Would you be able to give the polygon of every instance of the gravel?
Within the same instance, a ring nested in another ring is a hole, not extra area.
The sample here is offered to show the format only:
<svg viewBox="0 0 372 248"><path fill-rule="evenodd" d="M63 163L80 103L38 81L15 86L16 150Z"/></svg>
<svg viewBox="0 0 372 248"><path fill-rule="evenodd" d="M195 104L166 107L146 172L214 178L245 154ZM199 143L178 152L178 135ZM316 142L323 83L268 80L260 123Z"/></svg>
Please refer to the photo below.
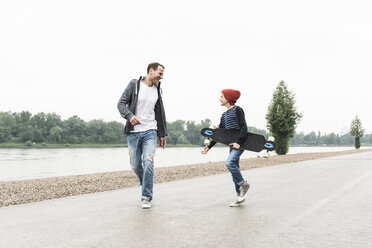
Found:
<svg viewBox="0 0 372 248"><path fill-rule="evenodd" d="M139 185L136 175L131 171L118 171L111 172L72 176L68 176L48 178L25 180L0 182L0 207L12 205L23 204L45 200L77 195L134 187ZM154 183L160 183L173 181L228 172L223 161L210 163L155 168ZM364 149L362 150L351 150L335 152L309 153L304 153L275 156L268 158L261 158L241 159L240 164L241 170L277 165L285 163L290 163L326 157L371 151L372 149Z"/></svg>

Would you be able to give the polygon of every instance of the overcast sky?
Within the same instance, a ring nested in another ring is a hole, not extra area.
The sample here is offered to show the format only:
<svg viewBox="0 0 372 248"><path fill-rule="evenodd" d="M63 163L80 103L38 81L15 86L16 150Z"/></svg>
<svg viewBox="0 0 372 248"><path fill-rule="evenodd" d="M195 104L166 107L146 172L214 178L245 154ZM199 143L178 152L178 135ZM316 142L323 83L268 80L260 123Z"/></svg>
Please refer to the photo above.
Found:
<svg viewBox="0 0 372 248"><path fill-rule="evenodd" d="M371 98L372 86L372 28L372 1L346 0L278 1L273 0L249 1L206 1L200 0L178 1L173 0L143 1L110 0L100 1L88 0L40 1L40 0L0 1L0 111L18 112L26 110L34 114L55 112L65 119L77 115L86 121L97 119L123 121L116 107L118 100L129 81L145 74L148 63L156 61L165 65L165 74L162 82L164 102L168 121L174 121L179 119L200 121L209 117L216 125L225 108L220 106L219 100L221 89L230 88L241 90L242 95L237 104L244 109L248 125L266 130L266 113L275 88L281 80L285 81L289 89L295 93L297 110L304 115L296 131L346 134L349 130L351 122L357 114L368 133L372 132Z"/></svg>

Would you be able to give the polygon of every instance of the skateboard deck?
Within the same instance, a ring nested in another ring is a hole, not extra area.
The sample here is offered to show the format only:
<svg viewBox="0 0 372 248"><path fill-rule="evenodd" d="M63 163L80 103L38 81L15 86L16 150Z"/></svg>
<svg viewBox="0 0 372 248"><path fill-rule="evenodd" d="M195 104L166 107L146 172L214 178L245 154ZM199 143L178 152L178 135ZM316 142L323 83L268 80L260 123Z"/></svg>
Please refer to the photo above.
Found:
<svg viewBox="0 0 372 248"><path fill-rule="evenodd" d="M203 128L201 131L201 135L208 138L213 140L216 142L228 145L236 141L240 134L240 130L219 128L214 129L210 128ZM249 150L250 151L259 152L263 150L271 151L275 150L275 144L272 140L267 141L263 135L256 134L248 132L247 138L245 140L241 145L241 149Z"/></svg>

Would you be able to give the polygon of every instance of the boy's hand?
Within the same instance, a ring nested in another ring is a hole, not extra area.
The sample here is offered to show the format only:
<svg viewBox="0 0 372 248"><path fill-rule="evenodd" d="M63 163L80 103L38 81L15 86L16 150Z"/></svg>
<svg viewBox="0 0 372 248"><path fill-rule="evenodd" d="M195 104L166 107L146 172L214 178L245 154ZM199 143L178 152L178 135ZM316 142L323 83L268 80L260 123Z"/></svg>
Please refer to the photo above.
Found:
<svg viewBox="0 0 372 248"><path fill-rule="evenodd" d="M203 151L200 153L205 154L207 154L208 150L209 152L209 147L207 146L205 146Z"/></svg>
<svg viewBox="0 0 372 248"><path fill-rule="evenodd" d="M240 149L240 145L237 143L231 143L228 145L233 147L232 148L237 150Z"/></svg>

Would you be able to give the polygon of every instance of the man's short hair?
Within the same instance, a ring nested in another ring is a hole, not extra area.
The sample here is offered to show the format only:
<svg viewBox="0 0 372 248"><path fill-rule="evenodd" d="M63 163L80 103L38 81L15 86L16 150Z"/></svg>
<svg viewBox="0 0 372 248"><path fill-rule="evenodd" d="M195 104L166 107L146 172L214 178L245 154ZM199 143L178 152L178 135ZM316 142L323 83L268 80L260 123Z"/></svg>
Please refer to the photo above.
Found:
<svg viewBox="0 0 372 248"><path fill-rule="evenodd" d="M158 66L161 66L164 70L165 68L165 67L159 63L155 62L154 63L150 63L147 68L147 74L149 73L150 69L153 69L155 72L158 68Z"/></svg>

